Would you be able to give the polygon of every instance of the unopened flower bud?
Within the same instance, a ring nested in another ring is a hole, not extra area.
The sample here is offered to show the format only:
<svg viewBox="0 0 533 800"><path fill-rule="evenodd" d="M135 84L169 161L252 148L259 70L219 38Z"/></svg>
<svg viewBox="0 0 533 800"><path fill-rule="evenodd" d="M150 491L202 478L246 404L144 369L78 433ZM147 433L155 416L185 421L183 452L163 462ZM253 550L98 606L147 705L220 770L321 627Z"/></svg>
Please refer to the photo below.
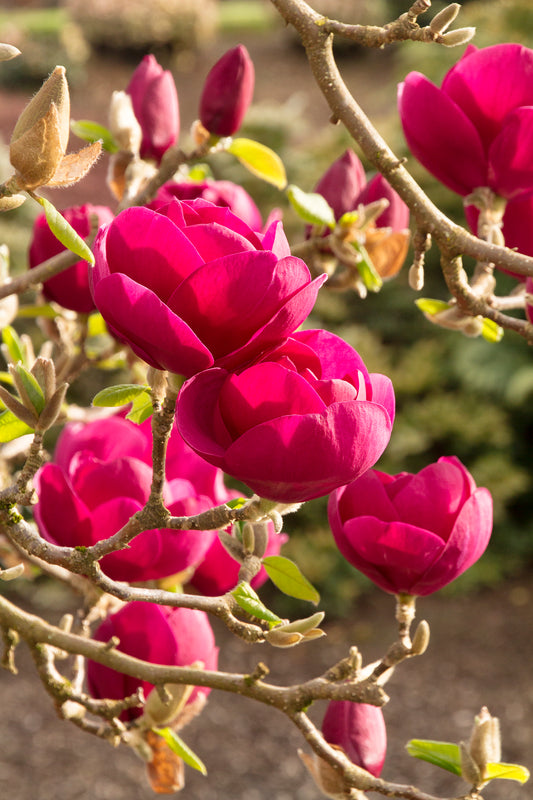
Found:
<svg viewBox="0 0 533 800"><path fill-rule="evenodd" d="M225 53L219 61L213 66L206 79L200 102L200 120L203 126L212 134L219 136L232 136L240 127L243 119L252 99L255 79L254 67L247 50L242 44Z"/></svg>
<svg viewBox="0 0 533 800"><path fill-rule="evenodd" d="M430 636L430 631L429 626L426 620L422 620L418 625L412 638L411 653L414 655L422 655L426 650L429 644Z"/></svg>
<svg viewBox="0 0 533 800"><path fill-rule="evenodd" d="M309 772L318 787L327 797L341 800L346 797L345 785L341 775L327 762L314 753L310 755L298 749L298 755Z"/></svg>
<svg viewBox="0 0 533 800"><path fill-rule="evenodd" d="M20 420L33 429L36 427L38 419L36 413L27 408L23 403L18 400L8 391L2 386L0 386L0 400L4 405L8 409Z"/></svg>
<svg viewBox="0 0 533 800"><path fill-rule="evenodd" d="M409 268L408 278L409 286L415 291L420 291L424 286L424 265L421 263L415 263Z"/></svg>
<svg viewBox="0 0 533 800"><path fill-rule="evenodd" d="M476 27L465 27L463 28L457 29L443 34L439 39L439 43L447 47L459 46L467 43L473 38L476 32Z"/></svg>
<svg viewBox="0 0 533 800"><path fill-rule="evenodd" d="M5 61L10 60L20 55L21 51L15 46L4 43L0 43L0 61Z"/></svg>
<svg viewBox="0 0 533 800"><path fill-rule="evenodd" d="M296 632L286 632L282 629L276 627L265 633L265 639L273 646L281 648L285 648L294 646L300 643L304 638L303 634Z"/></svg>
<svg viewBox="0 0 533 800"><path fill-rule="evenodd" d="M254 528L252 524L247 521L243 526L242 534L242 538L243 550L246 555L251 555L254 553L255 545L255 539Z"/></svg>
<svg viewBox="0 0 533 800"><path fill-rule="evenodd" d="M387 743L386 729L381 708L372 705L347 701L330 701L322 725L322 732L326 741L341 748L354 764L363 768L375 776L379 776L385 759Z"/></svg>
<svg viewBox="0 0 533 800"><path fill-rule="evenodd" d="M476 716L469 743L469 753L478 768L483 779L487 765L490 763L499 762L501 758L501 740L499 719L491 716L487 708L483 707L479 715Z"/></svg>
<svg viewBox="0 0 533 800"><path fill-rule="evenodd" d="M113 91L109 109L109 122L110 130L116 142L121 150L135 155L139 155L142 137L142 131L133 109L132 99L130 95L123 91Z"/></svg>
<svg viewBox="0 0 533 800"><path fill-rule="evenodd" d="M142 131L142 140L140 144L140 154L142 158L152 159L159 163L166 150L177 142L179 137L180 123L178 97L174 80L170 72L162 68L152 54L144 57L134 72L126 91L131 98L133 111Z"/></svg>
<svg viewBox="0 0 533 800"><path fill-rule="evenodd" d="M428 26L433 34L441 34L445 32L451 23L457 16L461 7L459 3L452 3L436 14Z"/></svg>
<svg viewBox="0 0 533 800"><path fill-rule="evenodd" d="M63 383L58 387L40 415L38 422L38 429L41 431L46 431L53 425L60 413L61 409L69 384L67 383Z"/></svg>
<svg viewBox="0 0 533 800"><path fill-rule="evenodd" d="M6 581L10 581L15 579L21 576L24 572L25 568L23 563L20 563L12 567L5 569L0 569L0 580Z"/></svg>
<svg viewBox="0 0 533 800"><path fill-rule="evenodd" d="M52 178L65 154L69 136L70 116L70 100L64 67L58 65L19 117L10 141L10 161L16 171L19 184L22 188L31 189L47 184Z"/></svg>
<svg viewBox="0 0 533 800"><path fill-rule="evenodd" d="M54 363L51 359L40 356L35 361L31 369L31 373L33 374L43 391L45 398L47 401L51 399L56 389L56 376Z"/></svg>

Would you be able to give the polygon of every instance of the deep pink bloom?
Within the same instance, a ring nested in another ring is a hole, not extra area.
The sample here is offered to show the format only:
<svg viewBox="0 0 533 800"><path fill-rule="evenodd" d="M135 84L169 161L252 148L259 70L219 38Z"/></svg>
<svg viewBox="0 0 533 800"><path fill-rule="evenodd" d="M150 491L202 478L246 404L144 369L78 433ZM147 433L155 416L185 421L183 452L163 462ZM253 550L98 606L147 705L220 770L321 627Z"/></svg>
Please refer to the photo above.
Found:
<svg viewBox="0 0 533 800"><path fill-rule="evenodd" d="M162 68L153 55L147 55L142 60L134 72L126 91L131 97L134 114L141 127L142 137L140 152L141 157L153 159L159 163L166 150L178 141L180 125L178 97L174 80L170 72Z"/></svg>
<svg viewBox="0 0 533 800"><path fill-rule="evenodd" d="M252 99L255 80L254 67L247 50L243 45L239 45L224 54L214 65L207 76L200 100L200 120L203 126L211 133L217 136L232 136L240 127L243 119Z"/></svg>
<svg viewBox="0 0 533 800"><path fill-rule="evenodd" d="M355 703L348 701L330 701L322 725L322 732L327 742L340 746L353 763L361 767L377 777L381 774L386 754L387 742L386 728L381 708L369 704Z"/></svg>
<svg viewBox="0 0 533 800"><path fill-rule="evenodd" d="M81 313L90 313L95 308L89 286L89 264L84 260L80 260L66 270L43 283L43 294L48 300L56 302L65 308ZM29 251L29 267L33 268L66 249L51 231L44 213L38 216L35 221ZM62 210L61 214L78 234L84 238L89 235L91 228L90 218L93 214L97 216L99 226L113 221L114 214L108 207L87 204L80 207L73 207Z"/></svg>
<svg viewBox="0 0 533 800"><path fill-rule="evenodd" d="M183 608L171 608L150 603L130 602L116 613L111 615L99 626L94 635L96 641L107 642L115 635L121 641L116 649L123 653L152 663L173 666L189 666L198 661L209 671L217 668L218 652L209 620L204 612ZM140 686L147 698L154 685L122 673L93 661L88 661L87 672L89 691L94 698L122 699L135 693ZM122 714L124 721L135 719L143 712L141 708L132 708ZM188 699L189 704L200 694L208 695L210 689L198 686Z"/></svg>
<svg viewBox="0 0 533 800"><path fill-rule="evenodd" d="M389 441L394 413L394 396L390 380L382 375L369 375L360 356L339 337L322 330L298 332L278 349L265 355L264 359L234 374L220 368L206 370L185 383L178 398L177 421L181 434L191 447L204 458L245 483L260 496L282 502L300 502L324 495L355 478L376 462Z"/></svg>
<svg viewBox="0 0 533 800"><path fill-rule="evenodd" d="M153 367L189 376L214 365L232 369L285 340L309 314L325 276L312 280L308 268L302 260L292 256L280 222L273 223L262 236L254 232L228 209L199 199L182 202L175 200L157 212L144 208L130 208L120 213L111 224L100 229L95 244L96 264L91 274L95 302L114 335L131 346L135 353Z"/></svg>
<svg viewBox="0 0 533 800"><path fill-rule="evenodd" d="M464 197L481 186L488 186L496 193L508 199L533 190L533 51L518 44L502 44L480 49L469 46L461 60L446 74L440 90L419 72L410 72L399 88L399 111L407 143L417 159L446 186Z"/></svg>
<svg viewBox="0 0 533 800"><path fill-rule="evenodd" d="M121 417L114 416L87 424L73 423L66 425L58 441L54 463L49 463L40 469L36 477L36 486L39 501L35 508L35 518L42 536L53 543L68 547L89 546L116 533L147 502L151 484L151 438L150 419L139 426ZM199 562L208 550L216 534L212 531L175 531L163 529L142 532L130 543L130 547L107 555L100 562L105 573L115 580L140 581L162 578L179 572ZM164 500L171 513L178 516L196 514L228 499L221 472L197 456L174 430L169 441L165 483L163 494Z"/></svg>
<svg viewBox="0 0 533 800"><path fill-rule="evenodd" d="M190 581L191 585L202 594L208 596L217 596L223 594L232 589L237 585L240 565L228 552L223 546L217 536L195 571ZM269 522L269 540L264 556L278 555L282 546L289 538L284 534L275 534L272 522ZM257 588L264 584L268 576L263 566L259 573L252 579L251 584L253 588Z"/></svg>
<svg viewBox="0 0 533 800"><path fill-rule="evenodd" d="M502 231L505 244L509 249L515 249L519 252L529 256L533 256L533 228L531 224L533 217L533 194L516 197L507 201L503 217ZM474 205L468 205L465 209L465 216L472 232L477 235L478 229L479 211ZM507 270L502 269L498 267L501 271L506 272L518 280L525 281L526 276Z"/></svg>
<svg viewBox="0 0 533 800"><path fill-rule="evenodd" d="M492 498L487 488L477 488L471 475L456 457L444 457L423 469L417 474L401 473L395 476L372 470L332 494L329 503L329 522L339 550L349 562L387 592L427 595L441 588L459 576L479 558L487 547L492 527Z"/></svg>
<svg viewBox="0 0 533 800"><path fill-rule="evenodd" d="M366 205L382 198L389 200L389 207L377 218L375 223L377 227L390 227L394 230L403 230L409 226L409 209L380 173L376 174L368 183L361 161L351 149L347 149L329 168L315 187L315 191L323 196L334 211L335 219L339 220L344 213L356 210L359 205Z"/></svg>
<svg viewBox="0 0 533 800"><path fill-rule="evenodd" d="M188 180L179 182L169 182L163 185L158 192L156 198L146 206L154 210L158 210L169 203L174 199L183 200L191 200L199 198L212 202L216 205L228 207L230 211L242 220L254 231L261 231L263 227L261 215L255 203L247 192L240 186L230 181L223 181L207 180L200 182Z"/></svg>

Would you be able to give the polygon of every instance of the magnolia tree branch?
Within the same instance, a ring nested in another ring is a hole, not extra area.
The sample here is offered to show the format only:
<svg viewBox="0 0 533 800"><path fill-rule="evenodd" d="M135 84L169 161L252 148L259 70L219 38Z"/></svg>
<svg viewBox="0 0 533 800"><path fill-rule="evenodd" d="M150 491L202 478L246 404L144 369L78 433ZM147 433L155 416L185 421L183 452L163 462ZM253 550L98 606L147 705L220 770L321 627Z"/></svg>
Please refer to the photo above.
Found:
<svg viewBox="0 0 533 800"><path fill-rule="evenodd" d="M447 283L462 309L469 315L489 317L503 327L514 330L533 344L533 327L528 322L505 315L491 306L487 300L477 294L464 280L460 257L466 255L522 275L533 275L533 259L504 247L486 242L474 236L448 218L429 199L368 119L347 88L336 64L333 53L333 38L323 17L312 9L304 0L272 0L273 4L287 23L294 27L302 39L313 75L331 109L333 122L341 121L354 140L358 143L367 159L380 171L409 207L419 234L418 238L427 241L427 235L432 236L447 263L446 272Z"/></svg>

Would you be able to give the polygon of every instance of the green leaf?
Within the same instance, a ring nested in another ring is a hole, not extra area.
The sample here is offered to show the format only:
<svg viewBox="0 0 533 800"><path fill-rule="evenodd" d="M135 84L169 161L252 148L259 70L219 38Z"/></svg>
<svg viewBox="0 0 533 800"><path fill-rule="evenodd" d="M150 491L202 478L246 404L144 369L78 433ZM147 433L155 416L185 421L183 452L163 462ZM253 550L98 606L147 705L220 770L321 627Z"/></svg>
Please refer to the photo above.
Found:
<svg viewBox="0 0 533 800"><path fill-rule="evenodd" d="M2 339L5 346L7 347L10 359L14 363L21 362L26 365L27 358L26 360L25 350L21 340L14 328L10 326L6 326L2 331Z"/></svg>
<svg viewBox="0 0 533 800"><path fill-rule="evenodd" d="M286 171L282 161L274 151L262 144L253 140L245 138L236 138L231 141L227 147L227 151L233 154L251 173L282 190L286 187L287 183Z"/></svg>
<svg viewBox="0 0 533 800"><path fill-rule="evenodd" d="M77 136L85 141L92 143L98 141L102 141L102 147L107 151L111 153L118 153L119 147L110 130L98 123L88 120L80 120L76 121L72 120L70 126L73 133Z"/></svg>
<svg viewBox="0 0 533 800"><path fill-rule="evenodd" d="M365 286L368 291L377 292L381 289L383 282L379 274L376 270L366 249L359 242L352 242L352 245L359 255L361 259L357 262L356 266L360 276Z"/></svg>
<svg viewBox="0 0 533 800"><path fill-rule="evenodd" d="M451 307L450 303L436 299L428 298L420 298L415 301L416 306L425 314L432 316Z"/></svg>
<svg viewBox="0 0 533 800"><path fill-rule="evenodd" d="M44 304L42 305L28 305L19 307L17 318L37 318L41 317L50 319L54 319L60 315L58 311L48 304Z"/></svg>
<svg viewBox="0 0 533 800"><path fill-rule="evenodd" d="M427 740L410 740L406 746L407 752L412 756L428 762L453 773L460 776L462 774L460 749L458 745L452 743Z"/></svg>
<svg viewBox="0 0 533 800"><path fill-rule="evenodd" d="M300 217L305 221L314 225L324 225L332 229L335 227L335 218L333 210L322 195L318 193L309 193L305 192L295 185L291 183L286 190L287 196L291 204Z"/></svg>
<svg viewBox="0 0 533 800"><path fill-rule="evenodd" d="M191 749L171 728L166 727L164 728L153 728L152 730L163 738L172 751L182 759L187 764L198 771L203 775L207 775L207 770L204 764L201 760Z"/></svg>
<svg viewBox="0 0 533 800"><path fill-rule="evenodd" d="M528 781L530 776L530 772L526 767L519 765L500 762L494 763L488 763L483 774L483 780L502 779L514 780L522 784Z"/></svg>
<svg viewBox="0 0 533 800"><path fill-rule="evenodd" d="M89 315L87 324L88 326L87 332L89 337L99 336L101 335L108 334L108 330L105 321L102 316L99 312L94 312Z"/></svg>
<svg viewBox="0 0 533 800"><path fill-rule="evenodd" d="M23 365L19 363L15 366L15 370L23 386L34 409L38 415L42 412L45 406L46 402L43 390L32 373L27 370Z"/></svg>
<svg viewBox="0 0 533 800"><path fill-rule="evenodd" d="M213 177L212 172L210 166L206 163L197 163L189 169L188 178L194 182L202 182L209 178Z"/></svg>
<svg viewBox="0 0 533 800"><path fill-rule="evenodd" d="M354 225L359 219L360 215L356 209L352 211L346 212L342 215L338 221L339 226L348 228Z"/></svg>
<svg viewBox="0 0 533 800"><path fill-rule="evenodd" d="M491 343L495 343L499 342L503 338L504 332L503 328L498 325L494 321L487 318L483 318L481 334L485 340Z"/></svg>
<svg viewBox="0 0 533 800"><path fill-rule="evenodd" d="M238 497L225 503L229 508L236 509L242 508L248 501L248 498L242 497Z"/></svg>
<svg viewBox="0 0 533 800"><path fill-rule="evenodd" d="M126 416L126 418L136 424L140 424L153 415L153 407L150 394L147 390L137 395L132 402L132 408Z"/></svg>
<svg viewBox="0 0 533 800"><path fill-rule="evenodd" d="M1 371L0 372L0 382L8 385L13 386L13 380L12 376L9 372Z"/></svg>
<svg viewBox="0 0 533 800"><path fill-rule="evenodd" d="M59 212L52 203L44 198L34 195L34 197L37 201L44 209L47 222L50 229L54 235L65 247L76 255L94 265L94 256L90 249L84 241L76 232L63 216Z"/></svg>
<svg viewBox="0 0 533 800"><path fill-rule="evenodd" d="M231 593L240 607L253 616L268 622L272 625L281 623L283 621L265 606L252 588L248 583L241 581Z"/></svg>
<svg viewBox="0 0 533 800"><path fill-rule="evenodd" d="M270 578L280 591L294 598L310 601L316 605L320 599L320 595L310 582L305 578L296 564L287 558L282 556L268 556L263 558L262 562Z"/></svg>
<svg viewBox="0 0 533 800"><path fill-rule="evenodd" d="M5 410L0 413L0 443L6 443L29 433L33 433L33 429L20 420L9 410Z"/></svg>
<svg viewBox="0 0 533 800"><path fill-rule="evenodd" d="M93 398L92 405L99 407L116 407L128 404L134 400L139 395L149 390L149 386L145 385L131 384L121 384L109 387L102 390Z"/></svg>

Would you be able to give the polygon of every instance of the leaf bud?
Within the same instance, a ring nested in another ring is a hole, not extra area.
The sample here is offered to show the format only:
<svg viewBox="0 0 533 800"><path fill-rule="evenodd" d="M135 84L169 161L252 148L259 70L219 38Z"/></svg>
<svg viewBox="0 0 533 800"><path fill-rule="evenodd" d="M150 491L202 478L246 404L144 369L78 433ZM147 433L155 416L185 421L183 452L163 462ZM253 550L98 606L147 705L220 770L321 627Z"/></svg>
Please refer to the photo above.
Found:
<svg viewBox="0 0 533 800"><path fill-rule="evenodd" d="M452 3L444 8L434 16L429 25L431 32L435 34L441 34L445 32L451 23L457 16L461 7L459 3Z"/></svg>
<svg viewBox="0 0 533 800"><path fill-rule="evenodd" d="M264 556L269 543L269 527L267 521L261 521L253 524L254 535L255 539L253 552L258 558L262 558Z"/></svg>
<svg viewBox="0 0 533 800"><path fill-rule="evenodd" d="M473 38L476 32L476 27L465 27L445 33L439 37L439 43L447 47L459 46L467 43Z"/></svg>
<svg viewBox="0 0 533 800"><path fill-rule="evenodd" d="M2 386L0 386L0 400L5 406L11 412L20 420L33 429L35 429L38 420L36 414L28 409L8 391Z"/></svg>
<svg viewBox="0 0 533 800"><path fill-rule="evenodd" d="M480 785L482 781L480 772L478 766L471 756L468 748L463 741L459 745L460 750L461 766L461 776L466 782L476 787Z"/></svg>
<svg viewBox="0 0 533 800"><path fill-rule="evenodd" d="M5 61L10 60L20 55L21 51L15 46L4 43L0 43L0 61Z"/></svg>
<svg viewBox="0 0 533 800"><path fill-rule="evenodd" d="M426 650L429 644L430 638L430 630L429 625L426 620L422 620L418 625L412 639L411 651L412 655L422 655Z"/></svg>
<svg viewBox="0 0 533 800"><path fill-rule="evenodd" d="M307 618L296 620L290 623L282 625L276 627L276 630L282 630L286 632L298 632L304 634L318 627L323 620L326 612L316 612L316 613Z"/></svg>
<svg viewBox="0 0 533 800"><path fill-rule="evenodd" d="M487 764L500 761L501 757L501 740L499 719L491 716L487 708L483 707L479 715L476 716L469 743L469 753L479 770L482 779L483 780Z"/></svg>
<svg viewBox="0 0 533 800"><path fill-rule="evenodd" d="M345 785L342 776L326 761L314 753L310 755L298 749L298 754L300 758L318 787L326 796L335 800L341 800L346 797ZM340 750L342 748L332 745L334 749ZM364 797L359 794L355 797Z"/></svg>
<svg viewBox="0 0 533 800"><path fill-rule="evenodd" d="M296 632L286 632L279 625L265 633L265 639L273 646L281 648L285 648L292 647L300 643L304 638L303 634Z"/></svg>
<svg viewBox="0 0 533 800"><path fill-rule="evenodd" d="M237 538L237 537L227 533L226 531L220 530L218 533L218 537L222 545L232 558L242 564L244 558L244 554L242 544Z"/></svg>
<svg viewBox="0 0 533 800"><path fill-rule="evenodd" d="M109 109L109 128L121 150L134 155L138 156L139 154L142 137L142 129L134 113L133 108L132 99L130 95L124 91L113 91Z"/></svg>
<svg viewBox="0 0 533 800"><path fill-rule="evenodd" d="M45 398L47 401L51 399L56 389L56 379L55 366L52 359L39 356L35 361L30 371L33 374L44 393Z"/></svg>
<svg viewBox="0 0 533 800"><path fill-rule="evenodd" d="M38 430L43 432L49 429L55 422L60 413L61 409L69 385L67 382L60 384L46 405L39 417L38 424Z"/></svg>
<svg viewBox="0 0 533 800"><path fill-rule="evenodd" d="M243 552L247 555L251 555L254 554L255 548L255 541L254 526L249 522L245 522L243 526L242 535Z"/></svg>
<svg viewBox="0 0 533 800"><path fill-rule="evenodd" d="M23 563L20 563L12 567L5 569L0 569L0 580L6 581L10 581L15 579L21 576L24 572L25 568Z"/></svg>
<svg viewBox="0 0 533 800"><path fill-rule="evenodd" d="M195 687L185 684L165 684L164 688L166 691L167 699L163 700L157 691L151 691L144 705L141 724L149 728L168 725L175 719L186 704L194 688ZM198 667L198 663L194 665Z"/></svg>
<svg viewBox="0 0 533 800"><path fill-rule="evenodd" d="M9 211L21 206L25 201L27 199L25 195L18 194L14 194L9 196L0 197L0 211Z"/></svg>

